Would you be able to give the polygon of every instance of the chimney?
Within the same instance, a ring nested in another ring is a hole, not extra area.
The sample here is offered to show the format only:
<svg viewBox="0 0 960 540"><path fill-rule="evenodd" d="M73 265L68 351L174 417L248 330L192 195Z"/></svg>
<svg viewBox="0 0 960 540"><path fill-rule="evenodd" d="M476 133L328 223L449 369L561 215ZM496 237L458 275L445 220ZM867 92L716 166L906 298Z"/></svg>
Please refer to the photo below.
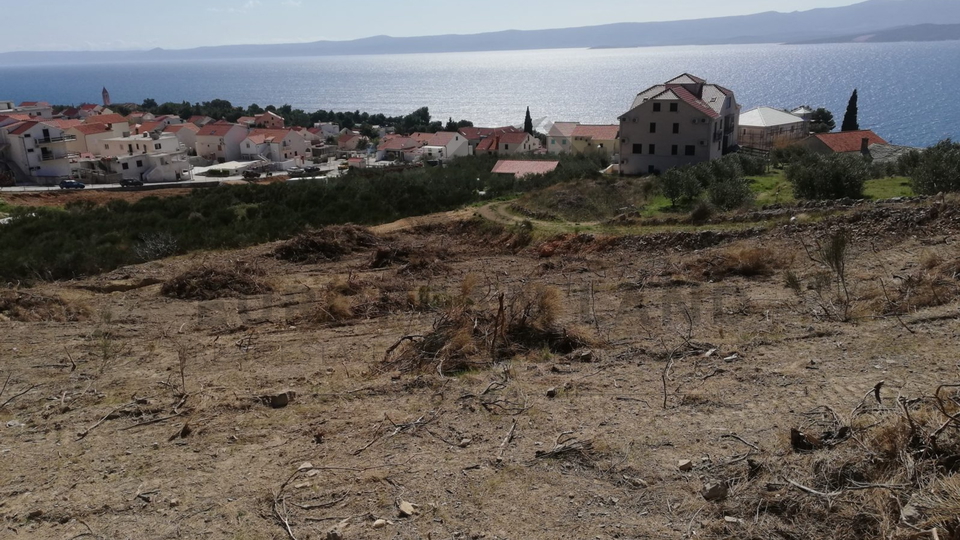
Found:
<svg viewBox="0 0 960 540"><path fill-rule="evenodd" d="M869 152L869 138L865 137L864 136L861 140L861 153L865 155L870 153Z"/></svg>

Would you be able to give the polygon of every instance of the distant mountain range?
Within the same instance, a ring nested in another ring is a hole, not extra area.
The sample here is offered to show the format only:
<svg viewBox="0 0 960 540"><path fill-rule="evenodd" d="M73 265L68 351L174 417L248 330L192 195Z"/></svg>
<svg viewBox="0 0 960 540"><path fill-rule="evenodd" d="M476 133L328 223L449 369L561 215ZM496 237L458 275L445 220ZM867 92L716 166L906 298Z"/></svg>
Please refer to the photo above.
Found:
<svg viewBox="0 0 960 540"><path fill-rule="evenodd" d="M920 24L887 29L866 33L852 34L797 42L793 44L851 43L902 42L911 41L915 42L960 40L960 24Z"/></svg>
<svg viewBox="0 0 960 540"><path fill-rule="evenodd" d="M750 15L667 22L623 23L573 28L523 31L515 30L465 35L444 35L420 37L402 37L379 36L347 41L320 41L309 43L258 45L234 45L185 49L156 49L145 51L20 52L0 53L0 65L15 65L195 59L252 58L376 54L398 54L575 48L613 48L659 46L764 43L821 43L832 42L930 40L930 36L951 36L936 39L958 39L954 26L960 25L960 0L868 0L849 6L786 13L767 12Z"/></svg>

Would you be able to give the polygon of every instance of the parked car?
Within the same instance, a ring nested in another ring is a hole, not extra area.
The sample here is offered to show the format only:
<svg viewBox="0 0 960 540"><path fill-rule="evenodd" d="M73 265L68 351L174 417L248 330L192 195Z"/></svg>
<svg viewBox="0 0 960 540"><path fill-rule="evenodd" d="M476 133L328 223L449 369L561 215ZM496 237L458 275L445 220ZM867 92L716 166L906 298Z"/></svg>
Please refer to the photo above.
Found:
<svg viewBox="0 0 960 540"><path fill-rule="evenodd" d="M253 170L247 170L243 171L242 176L245 179L255 179L260 178L261 174L261 172Z"/></svg>
<svg viewBox="0 0 960 540"><path fill-rule="evenodd" d="M319 167L315 166L312 166L304 168L304 171L305 175L310 176L315 176L321 174L321 170Z"/></svg>
<svg viewBox="0 0 960 540"><path fill-rule="evenodd" d="M60 189L85 189L85 184L74 180L62 180L59 185Z"/></svg>
<svg viewBox="0 0 960 540"><path fill-rule="evenodd" d="M138 187L143 186L143 181L136 179L122 179L119 183L121 187Z"/></svg>
<svg viewBox="0 0 960 540"><path fill-rule="evenodd" d="M286 171L289 176L295 178L304 177L305 173L304 169L297 167L293 167Z"/></svg>
<svg viewBox="0 0 960 540"><path fill-rule="evenodd" d="M350 166L348 162L344 161L345 162L341 162L338 166L339 171L345 171L350 169Z"/></svg>

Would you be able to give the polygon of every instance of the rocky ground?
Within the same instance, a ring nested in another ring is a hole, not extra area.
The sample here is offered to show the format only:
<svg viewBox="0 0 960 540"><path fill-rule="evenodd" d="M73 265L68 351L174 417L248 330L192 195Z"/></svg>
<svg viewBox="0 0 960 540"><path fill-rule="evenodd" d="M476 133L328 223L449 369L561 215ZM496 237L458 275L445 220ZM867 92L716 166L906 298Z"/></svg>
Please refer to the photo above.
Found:
<svg viewBox="0 0 960 540"><path fill-rule="evenodd" d="M723 232L677 232L615 237L570 234L550 238L458 214L464 221L431 219L376 231L338 227L282 244L162 260L79 281L5 289L0 296L0 536L14 538L346 538L606 539L625 538L957 538L960 497L957 388L939 386L958 382L960 209L952 202L908 201L825 212L798 208L798 219ZM840 230L847 241L838 272L834 246Z"/></svg>

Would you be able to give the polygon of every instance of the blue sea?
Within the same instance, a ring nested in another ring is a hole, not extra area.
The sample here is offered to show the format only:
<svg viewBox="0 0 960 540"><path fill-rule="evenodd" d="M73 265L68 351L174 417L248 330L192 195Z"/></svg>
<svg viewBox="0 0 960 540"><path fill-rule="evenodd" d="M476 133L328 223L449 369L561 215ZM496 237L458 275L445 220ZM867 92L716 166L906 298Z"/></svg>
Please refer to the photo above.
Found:
<svg viewBox="0 0 960 540"><path fill-rule="evenodd" d="M535 119L613 124L639 91L686 71L732 89L745 110L762 105L784 108L805 104L833 110L838 126L853 88L859 89L859 123L895 144L926 146L948 137L960 140L960 109L957 98L960 87L960 41L929 43L699 46L589 50L579 49L371 56L353 56L29 66L0 66L0 100L40 100L58 104L99 103L101 87L108 87L114 102L140 102L146 98L174 102L226 99L237 105L287 104L306 110L358 110L396 115L427 105L435 118L469 119L480 125L521 124L528 105Z"/></svg>

